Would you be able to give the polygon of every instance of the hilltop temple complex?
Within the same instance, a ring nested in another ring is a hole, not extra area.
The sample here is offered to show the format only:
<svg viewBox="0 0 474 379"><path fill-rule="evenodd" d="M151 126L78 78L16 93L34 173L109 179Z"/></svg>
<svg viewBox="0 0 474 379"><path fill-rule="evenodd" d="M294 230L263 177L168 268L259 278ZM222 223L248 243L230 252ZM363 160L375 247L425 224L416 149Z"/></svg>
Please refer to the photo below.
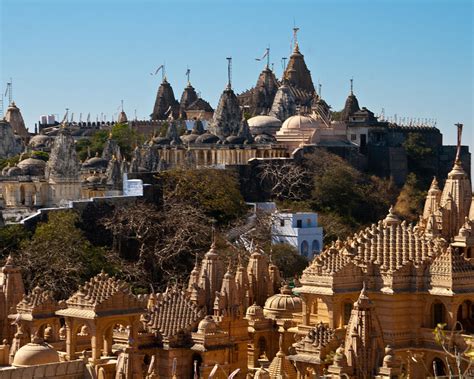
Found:
<svg viewBox="0 0 474 379"><path fill-rule="evenodd" d="M256 245L247 253L248 263L226 266L214 240L209 250L191 272L187 285L172 285L163 292L136 296L128 284L102 272L88 281L66 300L57 301L46 288L37 287L25 294L20 267L15 266L15 257L9 256L0 274L0 330L3 343L0 348L0 378L148 378L225 378L232 374L237 377L278 379L284 377L299 379L319 377L340 378L418 378L462 372L468 368L468 358L462 356L456 361L456 353L474 349L474 205L470 181L462 166L459 128L457 156L443 187L434 179L427 194L423 212L415 226L402 221L391 208L385 218L342 241L338 240L316 256L292 287L282 283L279 270ZM53 185L60 184L62 165L54 164L54 160L45 170L48 178L54 179ZM450 342L443 348L433 332L439 325L444 325ZM67 154L59 145L52 149Z"/></svg>
<svg viewBox="0 0 474 379"><path fill-rule="evenodd" d="M123 108L114 122L75 122L66 118L61 124L39 125L39 133L29 134L19 108L13 101L0 124L0 158L19 157L19 162L5 165L0 174L0 207L8 211L30 213L39 207L57 206L70 200L84 199L94 196L114 195L121 193L123 173L154 172L179 167L193 168L210 167L222 168L248 166L260 160L294 159L309 152L325 149L346 158L357 168L385 178L392 178L395 184L402 187L414 163L405 145L406 141L413 137L431 151L430 159L415 162L425 171L442 178L446 177L455 158L456 147L443 145L442 134L435 126L420 122L390 122L374 115L368 108L360 107L351 82L350 91L341 112L335 112L315 89L311 73L301 52L295 29L293 50L280 79L270 67L269 57L253 88L236 95L232 86L229 65L229 78L215 109L199 95L189 80L178 102L167 76L163 75L149 120L129 119ZM109 131L117 124L125 124L145 139L145 143L137 143L129 159L121 155L116 140L108 138L103 154L89 155L80 163L73 150L79 141L89 138L99 131ZM470 174L470 152L465 145L460 153L464 170Z"/></svg>

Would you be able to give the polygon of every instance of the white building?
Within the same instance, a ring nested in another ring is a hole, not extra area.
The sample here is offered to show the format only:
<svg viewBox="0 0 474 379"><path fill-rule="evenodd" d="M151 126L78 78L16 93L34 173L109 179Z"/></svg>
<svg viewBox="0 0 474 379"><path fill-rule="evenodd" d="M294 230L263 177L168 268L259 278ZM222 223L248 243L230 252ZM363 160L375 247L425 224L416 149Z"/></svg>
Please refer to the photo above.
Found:
<svg viewBox="0 0 474 379"><path fill-rule="evenodd" d="M272 215L272 244L286 243L295 247L301 255L311 260L315 254L319 254L323 246L323 228L318 225L318 216L316 213L306 212L288 213L276 212Z"/></svg>

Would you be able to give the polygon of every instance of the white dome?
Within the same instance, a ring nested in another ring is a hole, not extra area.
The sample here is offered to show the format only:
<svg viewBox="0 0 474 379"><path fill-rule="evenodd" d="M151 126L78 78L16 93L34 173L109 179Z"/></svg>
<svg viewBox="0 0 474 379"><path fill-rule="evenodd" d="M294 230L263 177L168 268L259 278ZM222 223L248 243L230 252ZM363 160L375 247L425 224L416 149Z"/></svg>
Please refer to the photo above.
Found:
<svg viewBox="0 0 474 379"><path fill-rule="evenodd" d="M277 118L272 116L264 115L260 115L252 117L248 121L249 129L253 135L258 135L264 133L270 135L274 135L279 130L282 125L281 121Z"/></svg>
<svg viewBox="0 0 474 379"><path fill-rule="evenodd" d="M288 129L316 129L319 125L319 123L313 117L301 115L296 115L290 117L286 119L282 126L281 130Z"/></svg>

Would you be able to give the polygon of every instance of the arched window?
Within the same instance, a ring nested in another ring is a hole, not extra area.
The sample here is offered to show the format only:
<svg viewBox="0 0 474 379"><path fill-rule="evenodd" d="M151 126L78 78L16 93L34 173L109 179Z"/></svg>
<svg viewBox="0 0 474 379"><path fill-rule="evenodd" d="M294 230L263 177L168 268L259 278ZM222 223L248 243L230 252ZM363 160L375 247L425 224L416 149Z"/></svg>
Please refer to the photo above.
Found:
<svg viewBox="0 0 474 379"><path fill-rule="evenodd" d="M446 322L445 311L445 307L441 302L437 301L433 304L432 309L432 327L436 327L438 324L442 324Z"/></svg>
<svg viewBox="0 0 474 379"><path fill-rule="evenodd" d="M302 255L307 258L308 258L309 254L309 245L307 241L305 240L304 240L301 245L301 255Z"/></svg>
<svg viewBox="0 0 474 379"><path fill-rule="evenodd" d="M474 333L474 303L469 300L465 300L459 307L457 313L457 320L459 324L457 325L459 329L462 328L466 332L470 333Z"/></svg>
<svg viewBox="0 0 474 379"><path fill-rule="evenodd" d="M345 302L343 306L343 325L348 325L350 319L351 313L353 307L353 303L351 302Z"/></svg>
<svg viewBox="0 0 474 379"><path fill-rule="evenodd" d="M266 340L264 337L260 337L258 341L258 358L260 358L264 356L264 354L266 354L267 347Z"/></svg>
<svg viewBox="0 0 474 379"><path fill-rule="evenodd" d="M313 254L315 253L319 253L320 251L320 244L318 240L313 240L312 245L312 250Z"/></svg>

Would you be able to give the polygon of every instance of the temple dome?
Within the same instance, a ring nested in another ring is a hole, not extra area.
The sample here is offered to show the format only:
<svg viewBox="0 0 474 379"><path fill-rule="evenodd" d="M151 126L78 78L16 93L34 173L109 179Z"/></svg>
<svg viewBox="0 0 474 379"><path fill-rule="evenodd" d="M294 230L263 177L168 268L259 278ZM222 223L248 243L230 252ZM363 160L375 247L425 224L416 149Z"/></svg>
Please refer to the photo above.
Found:
<svg viewBox="0 0 474 379"><path fill-rule="evenodd" d="M59 356L57 352L49 345L43 342L37 341L27 344L21 347L16 353L12 362L12 366L19 367L24 367L31 366L40 365L59 362Z"/></svg>
<svg viewBox="0 0 474 379"><path fill-rule="evenodd" d="M290 129L294 130L299 129L316 129L319 125L317 121L313 118L309 116L299 115L294 115L296 116L289 117L283 124L280 130L282 131L286 129Z"/></svg>
<svg viewBox="0 0 474 379"><path fill-rule="evenodd" d="M277 142L276 138L272 135L268 135L268 134L263 133L255 136L254 141L255 143L260 144L270 144L275 143Z"/></svg>
<svg viewBox="0 0 474 379"><path fill-rule="evenodd" d="M214 144L218 142L219 140L219 138L215 135L208 132L206 132L198 137L195 141L195 143L200 144Z"/></svg>
<svg viewBox="0 0 474 379"><path fill-rule="evenodd" d="M254 304L248 307L246 312L246 316L245 318L249 320L257 320L264 319L264 315L263 308L255 303Z"/></svg>
<svg viewBox="0 0 474 379"><path fill-rule="evenodd" d="M18 166L14 166L8 169L7 176L11 177L15 176L22 175L22 171L21 168L17 167Z"/></svg>
<svg viewBox="0 0 474 379"><path fill-rule="evenodd" d="M41 148L48 147L53 144L52 143L53 141L51 137L46 135L36 135L31 138L29 142L29 146L33 148Z"/></svg>
<svg viewBox="0 0 474 379"><path fill-rule="evenodd" d="M23 174L26 175L30 175L37 176L44 175L46 164L43 160L32 158L27 158L18 163L17 166L21 169Z"/></svg>
<svg viewBox="0 0 474 379"><path fill-rule="evenodd" d="M97 155L97 156L88 159L82 164L82 168L89 169L100 169L98 168L106 169L108 164L108 162L106 159L102 158Z"/></svg>
<svg viewBox="0 0 474 379"><path fill-rule="evenodd" d="M198 333L213 334L217 332L217 326L212 316L209 315L199 322L198 327Z"/></svg>
<svg viewBox="0 0 474 379"><path fill-rule="evenodd" d="M293 294L292 290L287 286L283 286L280 294L276 294L268 298L265 303L264 310L264 314L266 318L277 319L291 319L294 313L302 311L302 303L301 298Z"/></svg>
<svg viewBox="0 0 474 379"><path fill-rule="evenodd" d="M272 116L264 115L259 115L248 119L248 124L251 131L253 135L256 135L264 133L271 135L275 135L276 131L278 131L282 125L282 122L277 118Z"/></svg>

